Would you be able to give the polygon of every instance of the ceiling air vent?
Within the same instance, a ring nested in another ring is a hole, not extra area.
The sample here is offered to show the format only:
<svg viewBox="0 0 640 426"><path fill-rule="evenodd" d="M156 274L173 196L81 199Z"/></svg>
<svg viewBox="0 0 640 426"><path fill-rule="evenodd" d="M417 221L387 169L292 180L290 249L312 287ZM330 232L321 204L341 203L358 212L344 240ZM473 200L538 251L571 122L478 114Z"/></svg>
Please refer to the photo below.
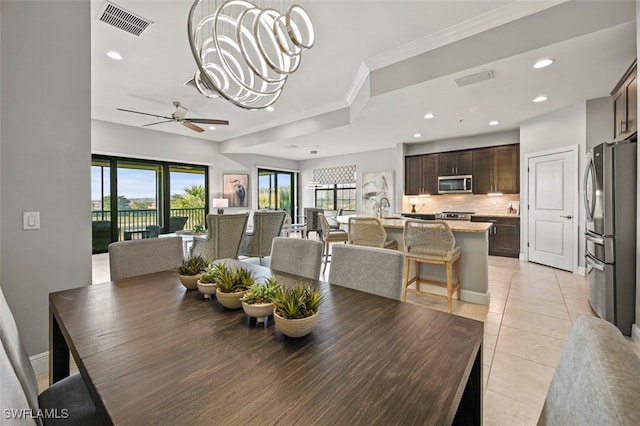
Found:
<svg viewBox="0 0 640 426"><path fill-rule="evenodd" d="M132 13L110 2L106 2L105 6L99 15L99 20L129 33L139 37L153 22Z"/></svg>
<svg viewBox="0 0 640 426"><path fill-rule="evenodd" d="M478 73L472 74L456 79L455 81L458 87L461 87L477 83L488 80L493 79L494 77L493 71L484 71Z"/></svg>

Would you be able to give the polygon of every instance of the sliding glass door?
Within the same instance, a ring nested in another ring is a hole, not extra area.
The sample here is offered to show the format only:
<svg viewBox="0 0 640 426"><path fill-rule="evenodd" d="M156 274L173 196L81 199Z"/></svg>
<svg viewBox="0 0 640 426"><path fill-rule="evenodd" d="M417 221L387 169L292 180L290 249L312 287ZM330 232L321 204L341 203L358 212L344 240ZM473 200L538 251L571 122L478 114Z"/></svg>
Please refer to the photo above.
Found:
<svg viewBox="0 0 640 426"><path fill-rule="evenodd" d="M155 237L162 233L174 232L179 229L192 229L196 225L204 225L206 212L208 208L208 168L204 166L122 158L96 155L92 157L92 191L93 253L105 252L110 242L133 239Z"/></svg>
<svg viewBox="0 0 640 426"><path fill-rule="evenodd" d="M287 211L291 218L295 218L297 214L296 202L297 198L297 178L298 174L294 172L263 169L258 169L258 205L260 209L284 210Z"/></svg>

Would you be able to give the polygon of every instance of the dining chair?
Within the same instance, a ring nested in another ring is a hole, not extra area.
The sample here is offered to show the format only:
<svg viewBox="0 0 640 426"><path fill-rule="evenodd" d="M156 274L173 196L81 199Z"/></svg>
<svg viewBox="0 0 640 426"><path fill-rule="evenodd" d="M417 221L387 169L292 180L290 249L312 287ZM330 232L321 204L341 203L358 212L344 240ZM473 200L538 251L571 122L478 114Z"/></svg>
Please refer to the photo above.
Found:
<svg viewBox="0 0 640 426"><path fill-rule="evenodd" d="M280 234L284 222L286 211L256 211L253 216L253 228L251 232L245 233L240 250L240 255L248 257L258 257L261 265L264 256L269 256L271 252L272 240Z"/></svg>
<svg viewBox="0 0 640 426"><path fill-rule="evenodd" d="M0 355L0 377L2 377L2 392L0 392L0 406L4 409L24 409L36 414L40 411L63 414L63 408L69 417L65 419L59 419L43 417L35 419L37 424L99 425L103 424L98 414L97 410L80 374L75 374L57 382L38 394L38 385L36 376L31 363L25 349L14 318L3 293L0 287L0 341L2 348ZM30 419L21 423L16 420L15 424L34 424Z"/></svg>
<svg viewBox="0 0 640 426"><path fill-rule="evenodd" d="M407 219L404 224L403 237L405 249L405 257L403 301L406 300L406 295L408 291L431 296L446 298L448 311L451 314L453 292L456 291L456 298L460 301L461 275L461 250L456 245L455 238L447 223L443 221L427 221L416 219ZM446 282L420 279L420 265L424 264L444 265L446 272ZM429 284L446 288L446 295L420 290L420 283ZM409 272L412 261L415 266L415 276L409 280ZM456 283L453 283L453 267L454 263L456 267ZM415 290L408 287L415 282Z"/></svg>
<svg viewBox="0 0 640 426"><path fill-rule="evenodd" d="M319 279L322 262L322 254L323 244L318 241L298 238L276 237L273 241L270 259L270 268L275 271L294 274L315 280Z"/></svg>
<svg viewBox="0 0 640 426"><path fill-rule="evenodd" d="M108 246L111 242L111 221L98 220L100 221L92 221L92 252L93 254L106 252Z"/></svg>
<svg viewBox="0 0 640 426"><path fill-rule="evenodd" d="M178 236L173 237L133 240L114 242L108 246L111 280L116 280L158 272L162 271L171 270L182 264L184 257L182 238Z"/></svg>
<svg viewBox="0 0 640 426"><path fill-rule="evenodd" d="M189 219L189 217L187 216L171 216L169 219L169 223L167 233L173 233L177 231L183 230L185 226Z"/></svg>
<svg viewBox="0 0 640 426"><path fill-rule="evenodd" d="M317 214L321 224L323 240L323 259L324 265L323 272L325 271L329 260L330 252L330 244L336 242L342 242L346 243L348 240L348 235L346 231L339 229L331 229L330 224L324 214Z"/></svg>
<svg viewBox="0 0 640 426"><path fill-rule="evenodd" d="M246 230L249 213L241 213L237 214L208 214L206 218L207 224L207 232L206 236L200 237L194 237L193 243L190 249L190 257L198 255L210 261L225 258L230 258L237 259L238 257L241 243Z"/></svg>
<svg viewBox="0 0 640 426"><path fill-rule="evenodd" d="M393 249L398 249L398 244L396 240L387 240L387 234L380 220L374 217L361 217L355 216L353 217L349 217L348 228L348 241L350 244Z"/></svg>
<svg viewBox="0 0 640 426"><path fill-rule="evenodd" d="M321 239L322 237L321 233L322 229L318 218L318 214L323 213L325 209L306 207L304 210L305 222L307 235L307 239L309 236L309 232L315 232Z"/></svg>
<svg viewBox="0 0 640 426"><path fill-rule="evenodd" d="M329 274L329 283L397 300L402 300L404 255L400 251L374 247L351 245L333 245L333 259Z"/></svg>

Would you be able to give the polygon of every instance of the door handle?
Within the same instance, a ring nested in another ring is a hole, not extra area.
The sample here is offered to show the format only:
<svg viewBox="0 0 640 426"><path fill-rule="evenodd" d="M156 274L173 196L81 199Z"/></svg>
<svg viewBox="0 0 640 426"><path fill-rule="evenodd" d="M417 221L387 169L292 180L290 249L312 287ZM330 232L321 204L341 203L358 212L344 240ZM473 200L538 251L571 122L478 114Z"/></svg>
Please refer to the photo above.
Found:
<svg viewBox="0 0 640 426"><path fill-rule="evenodd" d="M568 219L572 219L572 215L568 215L564 216L566 215L561 215L560 217Z"/></svg>
<svg viewBox="0 0 640 426"><path fill-rule="evenodd" d="M585 233L585 237L587 241L591 242L598 245L604 245L605 240L601 237L592 235L591 233Z"/></svg>
<svg viewBox="0 0 640 426"><path fill-rule="evenodd" d="M587 255L585 258L587 265L599 271L604 272L605 268L604 266L603 266L599 263L594 261L591 257Z"/></svg>

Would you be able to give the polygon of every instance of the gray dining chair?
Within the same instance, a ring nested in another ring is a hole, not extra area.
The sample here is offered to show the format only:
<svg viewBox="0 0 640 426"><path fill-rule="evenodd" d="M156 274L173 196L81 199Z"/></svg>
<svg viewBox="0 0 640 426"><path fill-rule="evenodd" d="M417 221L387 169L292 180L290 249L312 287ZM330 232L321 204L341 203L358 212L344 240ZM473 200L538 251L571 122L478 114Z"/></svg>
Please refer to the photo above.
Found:
<svg viewBox="0 0 640 426"><path fill-rule="evenodd" d="M0 355L0 377L2 377L2 392L0 392L0 406L4 409L29 409L36 414L39 410L62 413L65 408L69 418L64 419L46 418L36 419L36 424L53 425L99 425L103 424L98 414L97 410L80 374L75 374L57 382L38 394L38 385L36 376L19 334L15 320L3 293L0 287L0 341L2 348ZM34 424L30 419L21 423L17 421L10 424Z"/></svg>
<svg viewBox="0 0 640 426"><path fill-rule="evenodd" d="M240 255L248 257L258 257L261 265L264 257L270 255L272 244L272 240L276 237L280 235L284 221L286 213L285 211L255 211L253 217L253 228L251 232L245 233L240 251Z"/></svg>
<svg viewBox="0 0 640 426"><path fill-rule="evenodd" d="M298 275L315 280L319 279L322 262L322 255L323 245L320 241L296 238L278 237L273 239L270 261L271 270Z"/></svg>
<svg viewBox="0 0 640 426"><path fill-rule="evenodd" d="M375 247L336 244L332 248L332 264L329 274L329 283L397 300L402 300L404 254L399 251Z"/></svg>
<svg viewBox="0 0 640 426"><path fill-rule="evenodd" d="M206 218L207 224L207 233L205 237L194 237L193 243L190 249L190 256L194 256L198 255L210 261L218 259L229 258L237 259L239 254L240 247L246 230L249 214L247 213L240 213L238 214L208 214Z"/></svg>
<svg viewBox="0 0 640 426"><path fill-rule="evenodd" d="M123 279L162 271L171 270L180 265L184 258L183 246L181 236L171 237L134 240L116 242L109 245L109 262L110 266L111 280Z"/></svg>

